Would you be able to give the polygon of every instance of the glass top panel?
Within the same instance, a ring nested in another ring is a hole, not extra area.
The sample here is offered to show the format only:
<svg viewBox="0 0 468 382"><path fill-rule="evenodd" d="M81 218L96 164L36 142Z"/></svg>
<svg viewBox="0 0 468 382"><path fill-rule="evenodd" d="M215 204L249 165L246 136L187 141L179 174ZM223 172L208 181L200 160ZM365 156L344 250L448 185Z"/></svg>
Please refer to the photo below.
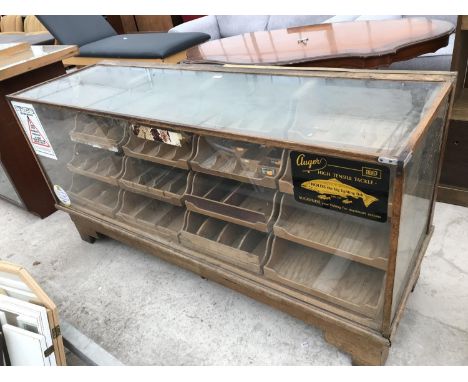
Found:
<svg viewBox="0 0 468 382"><path fill-rule="evenodd" d="M442 86L440 82L373 80L275 75L270 74L197 71L177 69L106 66L94 66L21 93L18 97L39 101L172 123L298 144L307 144L380 155L395 155L406 142Z"/></svg>

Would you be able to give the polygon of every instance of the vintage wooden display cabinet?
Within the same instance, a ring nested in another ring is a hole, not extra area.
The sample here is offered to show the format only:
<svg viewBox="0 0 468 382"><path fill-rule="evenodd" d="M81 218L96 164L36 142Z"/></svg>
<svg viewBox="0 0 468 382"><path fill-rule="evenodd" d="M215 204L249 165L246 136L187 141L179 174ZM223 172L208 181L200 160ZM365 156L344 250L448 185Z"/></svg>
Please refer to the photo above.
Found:
<svg viewBox="0 0 468 382"><path fill-rule="evenodd" d="M407 299L418 278L421 262L432 232L432 213L454 77L451 73L414 73L195 66L146 67L95 65L13 95L9 98L20 122L27 115L46 132L58 159L38 156L58 199L58 208L69 213L83 239L91 242L101 234L130 244L285 311L323 329L327 341L350 353L354 364L383 364Z"/></svg>

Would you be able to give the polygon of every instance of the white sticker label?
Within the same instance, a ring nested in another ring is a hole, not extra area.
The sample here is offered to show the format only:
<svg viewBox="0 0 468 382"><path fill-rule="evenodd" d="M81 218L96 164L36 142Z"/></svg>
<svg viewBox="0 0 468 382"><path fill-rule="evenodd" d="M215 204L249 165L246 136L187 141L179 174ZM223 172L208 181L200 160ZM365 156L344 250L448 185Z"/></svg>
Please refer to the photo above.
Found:
<svg viewBox="0 0 468 382"><path fill-rule="evenodd" d="M58 185L54 185L54 191L57 197L62 204L66 206L70 206L71 205L71 201L68 195L64 189Z"/></svg>
<svg viewBox="0 0 468 382"><path fill-rule="evenodd" d="M11 101L17 116L21 123L22 127L30 141L35 152L39 155L56 160L58 159L54 151L42 125L34 109L33 105L15 101Z"/></svg>

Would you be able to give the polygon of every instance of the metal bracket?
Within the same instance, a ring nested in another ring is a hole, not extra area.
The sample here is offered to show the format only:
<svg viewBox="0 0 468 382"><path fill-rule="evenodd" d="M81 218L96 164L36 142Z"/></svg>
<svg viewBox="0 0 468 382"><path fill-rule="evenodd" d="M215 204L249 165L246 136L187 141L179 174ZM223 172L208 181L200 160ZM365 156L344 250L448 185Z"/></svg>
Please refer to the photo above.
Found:
<svg viewBox="0 0 468 382"><path fill-rule="evenodd" d="M396 165L398 164L398 160L397 158L379 157L378 160L379 163L394 165Z"/></svg>
<svg viewBox="0 0 468 382"><path fill-rule="evenodd" d="M51 329L51 335L53 339L55 339L61 335L61 331L60 326L57 326Z"/></svg>
<svg viewBox="0 0 468 382"><path fill-rule="evenodd" d="M49 357L53 352L54 354L54 347L52 344L51 346L47 348L44 352L44 356L47 357Z"/></svg>

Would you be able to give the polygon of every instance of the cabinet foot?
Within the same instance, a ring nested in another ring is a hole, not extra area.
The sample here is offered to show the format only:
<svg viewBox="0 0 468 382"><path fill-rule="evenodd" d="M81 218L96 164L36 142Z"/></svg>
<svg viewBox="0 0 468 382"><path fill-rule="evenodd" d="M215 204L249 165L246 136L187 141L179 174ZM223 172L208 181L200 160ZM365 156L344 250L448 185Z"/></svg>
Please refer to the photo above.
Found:
<svg viewBox="0 0 468 382"><path fill-rule="evenodd" d="M90 236L79 231L79 234L82 240L91 244L93 244L95 242L96 238L92 236Z"/></svg>
<svg viewBox="0 0 468 382"><path fill-rule="evenodd" d="M80 221L80 219L73 216L70 216L82 240L91 244L93 244L98 237L99 239L99 234L89 225L84 222L85 221Z"/></svg>
<svg viewBox="0 0 468 382"><path fill-rule="evenodd" d="M344 329L331 328L324 331L324 337L327 342L350 354L351 356L353 366L377 366L384 365L387 359L390 345L389 341L383 338L378 341L372 336L361 335L353 333Z"/></svg>

